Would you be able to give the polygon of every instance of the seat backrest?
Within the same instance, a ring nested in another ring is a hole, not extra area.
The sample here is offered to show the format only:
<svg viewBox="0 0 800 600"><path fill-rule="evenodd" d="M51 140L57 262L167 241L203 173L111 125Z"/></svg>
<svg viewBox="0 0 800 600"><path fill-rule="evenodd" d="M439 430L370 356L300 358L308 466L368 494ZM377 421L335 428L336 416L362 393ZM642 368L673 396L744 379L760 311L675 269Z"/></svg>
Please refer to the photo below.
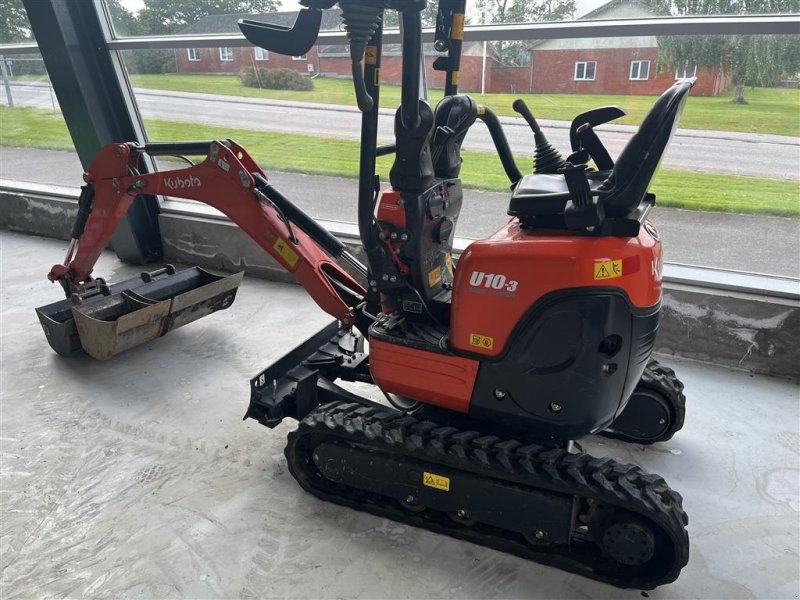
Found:
<svg viewBox="0 0 800 600"><path fill-rule="evenodd" d="M677 127L688 94L696 79L690 78L678 81L662 94L647 114L638 130L629 141L619 156L611 174L602 187L612 192L604 198L605 214L612 217L623 217L637 208L644 197L662 158L663 154Z"/></svg>

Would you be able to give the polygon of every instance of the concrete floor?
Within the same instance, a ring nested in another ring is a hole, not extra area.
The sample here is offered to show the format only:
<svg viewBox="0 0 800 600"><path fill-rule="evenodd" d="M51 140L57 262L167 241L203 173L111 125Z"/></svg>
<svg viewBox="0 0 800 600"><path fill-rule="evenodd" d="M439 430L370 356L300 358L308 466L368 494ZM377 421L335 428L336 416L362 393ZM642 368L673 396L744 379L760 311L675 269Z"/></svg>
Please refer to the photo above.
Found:
<svg viewBox="0 0 800 600"><path fill-rule="evenodd" d="M487 549L320 502L302 491L287 472L282 452L289 423L271 431L251 420L241 422L248 398L248 378L328 321L298 287L247 279L233 307L102 364L85 357L64 360L49 349L32 308L60 299L60 290L46 281L45 274L65 253L64 243L0 231L2 402L0 406L0 565L2 598L224 598L247 597L339 598L641 598L639 590L623 591ZM595 438L584 442L587 451L635 463L664 476L684 496L692 545L690 562L677 582L649 593L649 598L797 598L800 579L798 544L800 526L798 385L696 363L665 359L685 380L689 405L686 427L672 441L648 449ZM116 280L132 272L106 253L96 273Z"/></svg>

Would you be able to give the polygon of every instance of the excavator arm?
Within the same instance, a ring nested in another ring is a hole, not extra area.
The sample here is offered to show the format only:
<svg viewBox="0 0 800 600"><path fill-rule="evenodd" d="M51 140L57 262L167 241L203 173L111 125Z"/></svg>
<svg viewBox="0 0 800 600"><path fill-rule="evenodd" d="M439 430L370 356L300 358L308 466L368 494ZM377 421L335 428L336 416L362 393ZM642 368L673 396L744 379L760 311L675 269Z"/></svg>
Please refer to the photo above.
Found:
<svg viewBox="0 0 800 600"><path fill-rule="evenodd" d="M142 146L131 144L111 144L100 150L84 177L87 184L83 191L78 219L64 263L53 266L48 276L51 281L59 281L69 295L81 284L91 281L91 274L96 262L134 198L139 194L160 194L200 201L217 209L226 215L294 277L324 311L348 325L354 324L356 304L364 294L364 288L325 252L348 259L357 269L361 266L347 253L342 244L271 186L266 175L243 148L231 140L185 144L195 148L206 145L207 155L202 162L182 169L142 174L137 169L142 154L165 154L181 144Z"/></svg>

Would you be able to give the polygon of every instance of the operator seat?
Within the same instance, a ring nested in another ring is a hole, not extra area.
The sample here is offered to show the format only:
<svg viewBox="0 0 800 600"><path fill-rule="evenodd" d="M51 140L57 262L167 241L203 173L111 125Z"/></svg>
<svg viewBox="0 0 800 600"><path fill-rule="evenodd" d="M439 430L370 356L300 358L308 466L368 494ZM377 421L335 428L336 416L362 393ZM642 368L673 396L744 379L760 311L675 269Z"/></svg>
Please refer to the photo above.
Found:
<svg viewBox="0 0 800 600"><path fill-rule="evenodd" d="M591 197L600 197L606 217L625 217L634 212L645 197L648 188L665 150L676 128L689 91L696 80L692 78L678 81L665 91L649 111L638 130L625 146L611 171L585 171ZM512 193L508 213L535 227L537 217L550 217L563 214L572 196L567 186L566 177L561 174L530 174L523 177ZM543 220L547 227L553 227L553 218L547 218Z"/></svg>

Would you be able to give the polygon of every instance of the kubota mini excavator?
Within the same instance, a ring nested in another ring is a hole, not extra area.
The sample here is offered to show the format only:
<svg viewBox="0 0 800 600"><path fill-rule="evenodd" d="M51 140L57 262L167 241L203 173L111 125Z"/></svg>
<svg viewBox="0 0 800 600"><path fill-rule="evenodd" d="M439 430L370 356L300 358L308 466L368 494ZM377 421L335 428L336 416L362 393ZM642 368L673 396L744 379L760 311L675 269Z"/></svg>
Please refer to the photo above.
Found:
<svg viewBox="0 0 800 600"><path fill-rule="evenodd" d="M688 560L687 518L680 497L657 474L579 451L571 440L596 433L644 444L669 439L683 424L685 399L675 373L650 359L658 324L662 287L662 255L658 232L646 219L656 197L646 191L679 118L693 81L679 81L660 97L615 162L604 148L594 128L625 113L610 106L576 116L570 128L571 152L566 159L549 144L522 100L513 105L532 127L536 143L534 173L520 174L495 113L457 90L466 0L440 0L435 36L436 69L445 73L445 95L434 111L420 95L421 18L425 0L337 0L351 51L357 103L363 114L358 195L358 225L367 265L362 264L344 245L277 190L245 150L232 141L111 144L100 151L85 176L78 217L64 264L54 266L48 278L63 285L69 299L36 310L53 348L62 355L82 350L102 359L231 304L242 274L222 278L196 268L176 273L171 267L114 285L90 277L94 264L136 194L164 194L202 201L222 211L292 274L334 321L252 379L247 416L273 428L287 418L299 421L284 450L290 471L302 487L318 498L487 546L619 586L648 589L673 581ZM474 241L456 259L452 245L464 194L459 178L462 141L477 119L488 127L512 189L507 224L488 238ZM383 13L397 9L402 26L402 99L394 121L395 145L377 147L377 133ZM300 56L316 42L322 10L334 7L336 0L300 0L304 6L293 29L241 20L244 36L269 51ZM144 155L205 155L201 163L167 172L140 173ZM392 153L390 187L381 191L375 173L376 156ZM388 402L366 398L344 382L371 384Z"/></svg>

